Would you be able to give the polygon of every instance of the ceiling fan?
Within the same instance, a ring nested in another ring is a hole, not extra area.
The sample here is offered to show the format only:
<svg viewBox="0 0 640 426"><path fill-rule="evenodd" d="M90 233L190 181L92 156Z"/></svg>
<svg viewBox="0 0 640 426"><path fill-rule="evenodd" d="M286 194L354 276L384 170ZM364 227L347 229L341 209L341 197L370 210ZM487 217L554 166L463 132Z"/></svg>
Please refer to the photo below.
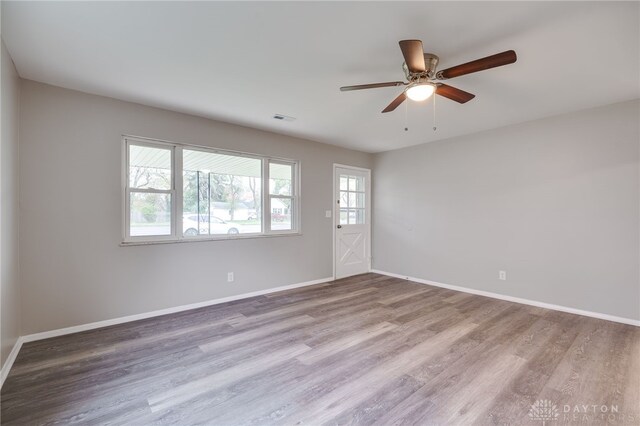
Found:
<svg viewBox="0 0 640 426"><path fill-rule="evenodd" d="M403 40L398 43L405 60L402 66L407 82L399 81L340 87L340 91L346 91L397 86L406 86L408 87L384 109L382 113L393 111L408 98L415 101L424 101L434 93L462 104L474 99L475 95L440 82L441 81L480 71L514 63L517 59L516 53L512 50L507 51L442 70L436 71L439 60L437 55L430 53L424 53L422 41L418 40Z"/></svg>

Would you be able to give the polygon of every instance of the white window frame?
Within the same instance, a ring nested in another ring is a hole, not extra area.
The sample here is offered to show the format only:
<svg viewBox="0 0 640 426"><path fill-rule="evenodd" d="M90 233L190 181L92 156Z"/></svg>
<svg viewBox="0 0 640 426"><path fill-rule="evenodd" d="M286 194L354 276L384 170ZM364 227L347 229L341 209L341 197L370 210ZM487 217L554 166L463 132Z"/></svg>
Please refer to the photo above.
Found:
<svg viewBox="0 0 640 426"><path fill-rule="evenodd" d="M289 234L298 232L299 225L299 184L298 171L299 163L295 161L270 158L265 160L264 167L267 171L263 173L267 178L263 187L266 191L263 197L263 203L267 202L267 206L264 210L265 214L264 216L266 220L263 229L265 233L274 235L279 234ZM292 177L293 181L291 187L291 195L287 196L283 195L271 194L268 178L270 165L271 163L292 166ZM291 230L271 230L271 217L272 213L271 202L273 198L282 199L287 199L291 200L290 217L291 215Z"/></svg>
<svg viewBox="0 0 640 426"><path fill-rule="evenodd" d="M219 149L205 146L179 143L136 136L122 135L122 174L123 214L122 244L127 245L182 242L189 242L269 237L292 235L301 235L300 180L300 162L296 160L266 156L236 151ZM209 235L201 235L190 237L185 237L182 232L183 198L183 166L182 155L184 149L257 159L261 160L261 176L262 180L261 193L262 210L261 221L261 233L256 233ZM143 146L171 150L172 185L170 190L141 189L129 187L129 145ZM130 196L131 192L152 193L171 193L172 204L171 211L171 234L164 236L130 236ZM271 163L292 165L292 196L271 195L269 184L269 165ZM271 230L271 198L282 198L291 199L293 212L291 216L292 230Z"/></svg>
<svg viewBox="0 0 640 426"><path fill-rule="evenodd" d="M125 187L124 194L125 215L124 222L124 241L170 241L175 239L177 230L176 221L177 201L176 192L176 181L178 180L175 172L176 168L176 150L174 146L164 143L151 143L147 141L130 138L124 138L124 157L126 167L123 178ZM131 193L158 193L171 195L171 216L170 227L171 231L169 235L130 236L130 205ZM131 145L169 150L171 154L171 185L169 190L165 190L141 188L131 188L129 185L129 179L130 175L129 168L129 154ZM180 185L182 183L180 178Z"/></svg>

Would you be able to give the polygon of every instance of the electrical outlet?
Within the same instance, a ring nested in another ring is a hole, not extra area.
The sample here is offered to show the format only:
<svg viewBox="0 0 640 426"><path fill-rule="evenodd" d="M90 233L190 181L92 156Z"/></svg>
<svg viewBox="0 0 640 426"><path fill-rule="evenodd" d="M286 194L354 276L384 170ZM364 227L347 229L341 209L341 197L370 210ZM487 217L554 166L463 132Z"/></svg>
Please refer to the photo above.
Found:
<svg viewBox="0 0 640 426"><path fill-rule="evenodd" d="M506 277L506 271L499 271L499 279L501 280L505 280L505 282L507 278Z"/></svg>
<svg viewBox="0 0 640 426"><path fill-rule="evenodd" d="M234 273L232 272L228 272L227 277L227 281L230 282L234 282Z"/></svg>
<svg viewBox="0 0 640 426"><path fill-rule="evenodd" d="M327 218L331 218L332 215L332 211L330 210L326 210L325 213L325 217Z"/></svg>

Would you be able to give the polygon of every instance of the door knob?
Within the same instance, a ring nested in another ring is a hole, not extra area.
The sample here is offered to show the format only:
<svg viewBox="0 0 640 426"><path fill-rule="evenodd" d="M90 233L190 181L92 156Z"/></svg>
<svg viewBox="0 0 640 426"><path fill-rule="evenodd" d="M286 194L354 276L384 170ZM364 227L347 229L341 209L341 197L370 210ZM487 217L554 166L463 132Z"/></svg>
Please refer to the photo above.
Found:
<svg viewBox="0 0 640 426"><path fill-rule="evenodd" d="M340 229L342 228L342 225L337 225L337 228Z"/></svg>

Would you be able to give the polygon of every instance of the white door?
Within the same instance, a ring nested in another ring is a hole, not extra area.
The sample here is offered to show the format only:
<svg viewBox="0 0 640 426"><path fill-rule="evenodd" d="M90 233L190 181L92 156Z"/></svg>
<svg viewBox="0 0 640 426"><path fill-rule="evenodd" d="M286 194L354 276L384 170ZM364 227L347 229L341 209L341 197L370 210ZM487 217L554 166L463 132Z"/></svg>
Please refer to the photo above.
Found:
<svg viewBox="0 0 640 426"><path fill-rule="evenodd" d="M335 265L335 275L336 279L363 273L370 272L370 170L334 165L334 200L335 204L334 225L335 245L334 249Z"/></svg>

